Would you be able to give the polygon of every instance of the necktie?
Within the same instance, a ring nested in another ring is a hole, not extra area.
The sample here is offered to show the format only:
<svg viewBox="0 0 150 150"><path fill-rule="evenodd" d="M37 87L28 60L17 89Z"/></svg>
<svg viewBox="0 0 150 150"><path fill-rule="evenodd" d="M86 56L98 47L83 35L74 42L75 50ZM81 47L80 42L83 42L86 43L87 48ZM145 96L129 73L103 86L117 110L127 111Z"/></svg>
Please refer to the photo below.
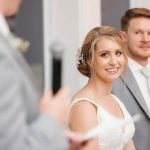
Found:
<svg viewBox="0 0 150 150"><path fill-rule="evenodd" d="M140 70L143 75L144 75L147 80L148 87L149 89L149 94L150 92L150 69L145 67L146 68L143 68Z"/></svg>

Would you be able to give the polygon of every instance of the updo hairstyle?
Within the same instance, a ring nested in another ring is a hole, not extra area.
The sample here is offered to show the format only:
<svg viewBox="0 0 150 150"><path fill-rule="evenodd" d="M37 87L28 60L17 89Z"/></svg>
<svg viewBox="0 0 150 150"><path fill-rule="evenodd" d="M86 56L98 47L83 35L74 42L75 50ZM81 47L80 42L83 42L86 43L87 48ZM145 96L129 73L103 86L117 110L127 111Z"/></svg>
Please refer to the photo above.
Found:
<svg viewBox="0 0 150 150"><path fill-rule="evenodd" d="M77 68L81 74L82 74L88 77L91 77L91 71L90 66L89 66L87 61L90 60L91 62L92 63L94 59L94 54L96 50L96 45L101 38L108 38L115 41L118 44L122 47L124 56L126 61L127 61L127 56L124 49L124 45L120 35L118 31L114 28L109 26L99 26L101 27L96 27L89 31L86 36L85 38L82 46L81 49L78 50L77 57Z"/></svg>

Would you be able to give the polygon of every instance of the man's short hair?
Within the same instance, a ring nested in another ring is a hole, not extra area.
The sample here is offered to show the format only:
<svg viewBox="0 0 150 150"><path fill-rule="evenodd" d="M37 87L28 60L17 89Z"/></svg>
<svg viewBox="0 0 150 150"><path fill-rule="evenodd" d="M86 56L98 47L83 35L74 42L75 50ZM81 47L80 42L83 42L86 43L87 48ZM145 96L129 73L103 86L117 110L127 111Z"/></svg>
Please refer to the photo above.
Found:
<svg viewBox="0 0 150 150"><path fill-rule="evenodd" d="M134 8L127 10L124 15L123 17L122 15L121 22L121 28L123 31L127 31L128 29L129 24L130 20L136 18L140 18L141 17L150 19L150 10L146 8Z"/></svg>

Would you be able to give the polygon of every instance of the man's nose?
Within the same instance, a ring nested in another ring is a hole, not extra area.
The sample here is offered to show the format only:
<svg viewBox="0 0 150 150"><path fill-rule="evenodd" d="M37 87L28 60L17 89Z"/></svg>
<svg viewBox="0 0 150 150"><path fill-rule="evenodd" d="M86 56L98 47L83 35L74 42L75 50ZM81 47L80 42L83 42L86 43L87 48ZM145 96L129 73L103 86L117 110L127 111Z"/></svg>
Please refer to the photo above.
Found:
<svg viewBox="0 0 150 150"><path fill-rule="evenodd" d="M145 32L142 36L142 41L146 41L144 42L150 41L150 34L146 33Z"/></svg>

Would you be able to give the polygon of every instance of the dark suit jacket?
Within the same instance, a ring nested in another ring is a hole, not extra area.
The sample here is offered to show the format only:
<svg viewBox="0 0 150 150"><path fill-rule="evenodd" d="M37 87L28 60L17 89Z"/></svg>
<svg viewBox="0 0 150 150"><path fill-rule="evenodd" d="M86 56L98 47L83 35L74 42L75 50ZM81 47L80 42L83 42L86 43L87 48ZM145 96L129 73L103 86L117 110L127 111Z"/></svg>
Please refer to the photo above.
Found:
<svg viewBox="0 0 150 150"><path fill-rule="evenodd" d="M38 106L40 95L37 90L35 84L33 83L34 79L28 66L22 55L17 51L10 46L8 41L0 34L0 149L3 150L62 150L62 149L66 150L68 145L67 146L67 141L63 135L61 127L49 116L45 114L38 114Z"/></svg>
<svg viewBox="0 0 150 150"><path fill-rule="evenodd" d="M120 100L124 103L127 109L132 116L137 113L141 114L141 119L139 122L135 123L135 134L133 138L135 146L137 150L149 150L150 148L150 112L149 112L145 102L142 94L132 73L128 66L125 70L125 71L122 76L119 77L114 83L112 89L112 93L117 96L118 96Z"/></svg>

